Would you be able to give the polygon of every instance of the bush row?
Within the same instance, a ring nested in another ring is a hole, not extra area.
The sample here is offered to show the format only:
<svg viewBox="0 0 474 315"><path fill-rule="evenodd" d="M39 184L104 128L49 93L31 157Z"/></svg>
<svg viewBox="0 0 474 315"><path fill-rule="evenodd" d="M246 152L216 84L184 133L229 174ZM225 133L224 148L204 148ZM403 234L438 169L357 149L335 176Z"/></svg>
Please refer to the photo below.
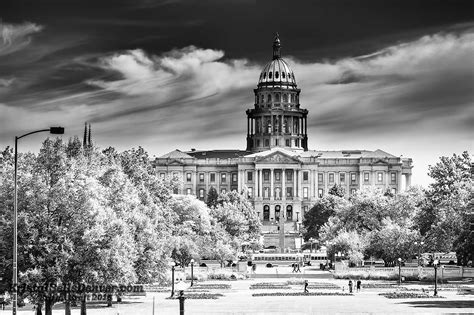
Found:
<svg viewBox="0 0 474 315"><path fill-rule="evenodd" d="M352 296L354 295L350 293L330 292L311 292L307 293L301 292L274 292L276 293L270 292L267 292L263 293L255 293L251 295L255 297L266 296Z"/></svg>

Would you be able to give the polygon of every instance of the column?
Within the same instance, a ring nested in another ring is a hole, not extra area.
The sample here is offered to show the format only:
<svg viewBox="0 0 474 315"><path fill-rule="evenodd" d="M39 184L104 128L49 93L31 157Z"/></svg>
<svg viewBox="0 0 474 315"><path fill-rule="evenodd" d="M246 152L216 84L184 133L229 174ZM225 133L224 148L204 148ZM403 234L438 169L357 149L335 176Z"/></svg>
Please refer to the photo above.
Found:
<svg viewBox="0 0 474 315"><path fill-rule="evenodd" d="M262 178L263 180L262 175L263 177L262 173L262 169L260 169L258 170L259 176L258 182L259 188L259 197L263 197L262 186Z"/></svg>
<svg viewBox="0 0 474 315"><path fill-rule="evenodd" d="M318 178L318 170L316 170L318 169L314 170L314 177L315 189L314 187L315 191L315 197L318 196L319 185Z"/></svg>
<svg viewBox="0 0 474 315"><path fill-rule="evenodd" d="M359 170L359 189L362 189L363 185L363 172Z"/></svg>
<svg viewBox="0 0 474 315"><path fill-rule="evenodd" d="M303 197L302 194L302 179L301 170L299 170L297 171L298 179L298 197L302 198Z"/></svg>
<svg viewBox="0 0 474 315"><path fill-rule="evenodd" d="M196 192L196 196L198 196L197 182L199 174L198 169L197 171L197 167L195 172L193 172L194 174L193 188L192 190ZM206 199L207 192L206 190L204 197ZM183 172L184 175L187 172Z"/></svg>
<svg viewBox="0 0 474 315"><path fill-rule="evenodd" d="M250 131L250 117L247 117L247 134L249 137Z"/></svg>
<svg viewBox="0 0 474 315"><path fill-rule="evenodd" d="M293 199L294 197L294 200L297 195L297 178L296 171L297 173L296 169L293 169Z"/></svg>
<svg viewBox="0 0 474 315"><path fill-rule="evenodd" d="M209 172L205 172L204 177L205 175L205 187L207 193L209 190L209 176L210 178Z"/></svg>
<svg viewBox="0 0 474 315"><path fill-rule="evenodd" d="M237 172L238 178L238 189L237 189L239 194L241 193L243 185L242 186L243 182L243 178L242 174L243 172L242 170L238 170L238 174Z"/></svg>
<svg viewBox="0 0 474 315"><path fill-rule="evenodd" d="M397 173L397 193L403 192L402 191L402 173L403 172L399 171Z"/></svg>
<svg viewBox="0 0 474 315"><path fill-rule="evenodd" d="M384 178L385 182L385 188L388 189L389 187L389 182L390 178L389 177L390 173L387 171L384 172L385 174Z"/></svg>
<svg viewBox="0 0 474 315"><path fill-rule="evenodd" d="M271 168L270 173L270 199L273 200L274 196L274 170L275 169Z"/></svg>
<svg viewBox="0 0 474 315"><path fill-rule="evenodd" d="M314 170L310 170L309 172L310 180L310 189L309 196L311 198L309 199L314 198Z"/></svg>
<svg viewBox="0 0 474 315"><path fill-rule="evenodd" d="M305 123L305 135L307 135L307 116L304 117Z"/></svg>
<svg viewBox="0 0 474 315"><path fill-rule="evenodd" d="M322 172L323 176L324 190L323 195L326 195L328 192L328 177L327 172Z"/></svg>
<svg viewBox="0 0 474 315"><path fill-rule="evenodd" d="M281 181L282 179L282 193L282 199L283 201L286 200L286 170L284 167L282 170ZM285 210L286 212L286 209Z"/></svg>
<svg viewBox="0 0 474 315"><path fill-rule="evenodd" d="M411 174L405 174L406 185L405 186L405 190L408 190L411 185Z"/></svg>

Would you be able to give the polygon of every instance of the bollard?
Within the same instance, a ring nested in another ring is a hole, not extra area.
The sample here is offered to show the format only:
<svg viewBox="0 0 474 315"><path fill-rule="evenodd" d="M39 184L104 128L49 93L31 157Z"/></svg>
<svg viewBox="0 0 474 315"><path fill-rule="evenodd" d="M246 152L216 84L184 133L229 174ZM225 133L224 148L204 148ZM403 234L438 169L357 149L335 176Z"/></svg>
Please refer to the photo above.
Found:
<svg viewBox="0 0 474 315"><path fill-rule="evenodd" d="M179 294L179 301L180 315L184 315L184 301L185 299L183 294L185 293L181 290Z"/></svg>

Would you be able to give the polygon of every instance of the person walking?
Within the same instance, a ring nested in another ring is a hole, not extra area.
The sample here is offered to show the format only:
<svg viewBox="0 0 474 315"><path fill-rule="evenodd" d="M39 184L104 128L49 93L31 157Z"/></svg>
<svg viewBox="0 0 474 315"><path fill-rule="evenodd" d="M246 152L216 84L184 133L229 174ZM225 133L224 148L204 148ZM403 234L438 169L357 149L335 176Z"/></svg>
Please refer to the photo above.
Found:
<svg viewBox="0 0 474 315"><path fill-rule="evenodd" d="M296 265L296 272L300 272L301 273L300 267L300 263L299 261Z"/></svg>
<svg viewBox="0 0 474 315"><path fill-rule="evenodd" d="M353 284L352 280L349 280L349 285L348 283L349 289L349 293L352 293L353 291Z"/></svg>
<svg viewBox="0 0 474 315"><path fill-rule="evenodd" d="M292 263L292 267L293 267L292 273L295 273L296 271L296 264L294 263Z"/></svg>
<svg viewBox="0 0 474 315"><path fill-rule="evenodd" d="M307 290L308 284L308 280L305 280L304 285L304 293L309 293L308 288Z"/></svg>
<svg viewBox="0 0 474 315"><path fill-rule="evenodd" d="M358 279L356 285L357 292L360 292L361 286L361 281L362 280Z"/></svg>

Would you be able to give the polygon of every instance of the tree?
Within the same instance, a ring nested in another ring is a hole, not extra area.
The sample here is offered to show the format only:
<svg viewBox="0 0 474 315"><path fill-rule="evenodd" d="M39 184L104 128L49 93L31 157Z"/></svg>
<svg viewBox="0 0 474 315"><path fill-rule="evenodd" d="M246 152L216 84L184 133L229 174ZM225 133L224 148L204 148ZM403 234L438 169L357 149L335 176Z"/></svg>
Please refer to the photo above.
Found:
<svg viewBox="0 0 474 315"><path fill-rule="evenodd" d="M322 198L318 199L311 209L306 213L303 219L303 226L305 230L304 236L305 242L311 238L319 239L321 229L331 216L334 216L337 210L342 208L348 206L348 202L344 199L335 195L326 195Z"/></svg>
<svg viewBox="0 0 474 315"><path fill-rule="evenodd" d="M217 206L218 204L218 198L219 196L216 189L212 186L211 186L208 192L207 197L207 205L209 208L213 208Z"/></svg>
<svg viewBox="0 0 474 315"><path fill-rule="evenodd" d="M328 193L331 195L333 195L342 198L345 196L345 188L341 185L336 184L332 187L331 187Z"/></svg>

